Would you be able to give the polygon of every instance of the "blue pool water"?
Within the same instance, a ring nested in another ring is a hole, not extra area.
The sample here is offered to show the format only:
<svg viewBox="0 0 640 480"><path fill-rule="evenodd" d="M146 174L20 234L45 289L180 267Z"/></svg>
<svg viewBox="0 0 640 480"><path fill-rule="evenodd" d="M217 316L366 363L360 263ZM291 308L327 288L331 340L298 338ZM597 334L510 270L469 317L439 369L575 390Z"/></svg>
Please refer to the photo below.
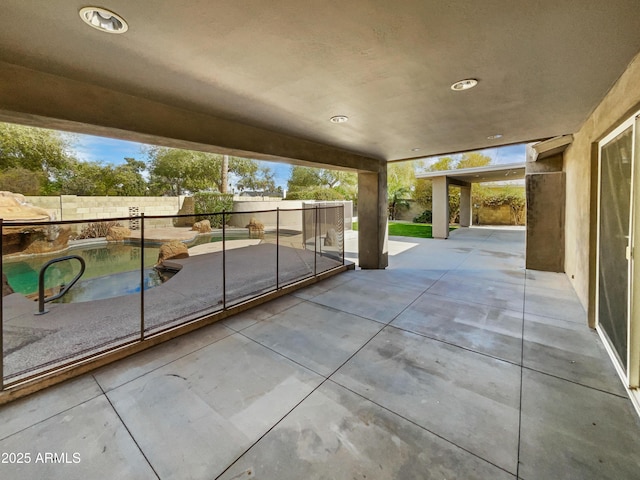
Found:
<svg viewBox="0 0 640 480"><path fill-rule="evenodd" d="M52 259L68 255L79 255L85 260L86 270L80 281L58 302L73 302L93 300L130 294L140 292L140 274L142 250L139 246L118 244L108 244L96 246L87 246L71 249L51 255L41 255L17 259L3 258L3 272L7 277L9 284L15 292L27 295L38 292L38 279L40 270L45 263ZM79 262L74 259L54 264L45 271L45 288L55 287L69 283L80 270ZM151 267L157 262L159 247L144 247L144 288L148 289L161 284L165 279Z"/></svg>
<svg viewBox="0 0 640 480"><path fill-rule="evenodd" d="M67 250L49 255L42 255L20 258L3 257L3 271L14 291L26 295L30 295L38 292L38 276L43 265L50 260L69 255L80 255L84 260L87 268L81 278L58 302L77 302L109 298L140 292L140 274L142 249L135 244L109 243L107 244L77 246ZM70 283L80 269L78 260L71 260L54 264L45 271L45 288L56 287ZM158 260L159 245L144 245L144 290L152 288L168 280L172 274L161 274L152 268ZM195 241L188 243L189 248L201 244L221 241L221 233L217 230L209 235L198 235ZM226 234L228 240L248 238L248 232L234 231Z"/></svg>

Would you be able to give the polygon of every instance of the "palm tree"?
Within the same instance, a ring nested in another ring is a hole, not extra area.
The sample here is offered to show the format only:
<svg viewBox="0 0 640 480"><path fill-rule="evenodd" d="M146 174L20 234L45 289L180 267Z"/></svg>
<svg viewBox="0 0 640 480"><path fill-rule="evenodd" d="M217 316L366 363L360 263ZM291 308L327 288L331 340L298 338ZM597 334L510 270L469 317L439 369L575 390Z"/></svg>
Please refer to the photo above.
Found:
<svg viewBox="0 0 640 480"><path fill-rule="evenodd" d="M409 208L409 203L406 198L410 193L410 189L405 186L400 186L388 192L389 216L389 220L395 220L401 208Z"/></svg>

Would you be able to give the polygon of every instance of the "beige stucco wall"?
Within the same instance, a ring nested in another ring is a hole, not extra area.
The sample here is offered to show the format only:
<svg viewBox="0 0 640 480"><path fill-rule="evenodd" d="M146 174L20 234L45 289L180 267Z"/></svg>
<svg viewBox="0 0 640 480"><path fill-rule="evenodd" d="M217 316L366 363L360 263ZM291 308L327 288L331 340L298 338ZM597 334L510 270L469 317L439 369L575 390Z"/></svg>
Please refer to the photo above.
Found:
<svg viewBox="0 0 640 480"><path fill-rule="evenodd" d="M302 208L310 208L316 203L320 205L337 205L344 204L344 227L346 231L352 228L352 201L336 202L320 202L288 200L246 200L241 198L241 200L234 200L233 214L229 224L236 227L245 227L253 217L268 227L274 227L276 224L276 209L280 208L280 227L286 229L301 230L303 221ZM245 212L263 211L264 210L274 210L270 212L250 213L242 213Z"/></svg>
<svg viewBox="0 0 640 480"><path fill-rule="evenodd" d="M280 225L285 228L302 230L302 212L298 211L288 211L286 210L301 209L303 202L299 201L276 200L276 201L250 199L252 200L234 200L233 213L230 222L230 226L241 227L245 227L253 217L262 223L267 227L275 227L276 223L276 209L282 209L280 216ZM243 212L264 211L272 210L271 212L253 213L241 213Z"/></svg>
<svg viewBox="0 0 640 480"><path fill-rule="evenodd" d="M640 109L640 53L634 59L624 73L574 136L573 144L565 151L564 170L566 174L565 252L565 270L585 308L589 306L589 292L590 276L593 276L593 245L590 253L590 242L593 242L596 225L596 217L591 207L591 174L597 174L594 168L595 163L592 157L592 144L600 140L627 118Z"/></svg>
<svg viewBox="0 0 640 480"><path fill-rule="evenodd" d="M483 225L514 225L516 224L514 216L511 211L511 207L507 205L492 206L494 207L487 206L483 206L473 209L473 215L472 220L474 224ZM518 225L523 225L525 221L521 221ZM524 220L526 214L522 214L522 219Z"/></svg>
<svg viewBox="0 0 640 480"><path fill-rule="evenodd" d="M396 216L396 220L411 221L427 209L424 206L413 200L406 200L408 203L408 208L404 207L399 208Z"/></svg>

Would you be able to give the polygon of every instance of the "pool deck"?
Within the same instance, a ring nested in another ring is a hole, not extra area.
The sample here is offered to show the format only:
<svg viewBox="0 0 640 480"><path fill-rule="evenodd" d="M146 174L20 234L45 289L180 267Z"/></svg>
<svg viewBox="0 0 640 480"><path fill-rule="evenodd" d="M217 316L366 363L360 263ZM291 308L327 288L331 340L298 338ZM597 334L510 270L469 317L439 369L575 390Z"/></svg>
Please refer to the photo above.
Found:
<svg viewBox="0 0 640 480"><path fill-rule="evenodd" d="M140 338L141 294L133 294L88 302L47 304L48 314L35 315L39 305L20 294L12 294L4 297L4 377L12 380L27 373L31 374L66 360ZM206 244L192 247L189 258L172 261L182 267L170 281L144 292L144 325L146 334L151 334L163 329L223 310L223 302L230 306L274 289L276 282L276 245L271 243L256 244L261 240L226 241L226 298L223 300L223 259L221 242ZM279 249L279 281L282 285L310 277L315 267L319 273L338 266L342 263L327 256L315 256L313 251L293 248L281 245Z"/></svg>

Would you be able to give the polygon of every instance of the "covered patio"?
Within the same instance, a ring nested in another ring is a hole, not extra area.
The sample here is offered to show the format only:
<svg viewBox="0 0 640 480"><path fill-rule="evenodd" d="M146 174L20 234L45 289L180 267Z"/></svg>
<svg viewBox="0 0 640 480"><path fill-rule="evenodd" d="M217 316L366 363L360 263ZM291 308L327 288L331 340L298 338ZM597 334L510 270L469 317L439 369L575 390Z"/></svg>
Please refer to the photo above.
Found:
<svg viewBox="0 0 640 480"><path fill-rule="evenodd" d="M469 228L456 230L447 241L392 237L389 243L390 265L386 270L353 270L337 276L3 407L0 411L0 447L3 452L30 452L30 464L3 464L0 468L3 478L270 479L335 478L403 479L424 478L506 479L511 478L635 478L640 470L640 423L597 334L587 328L584 310L565 274L524 270L524 229ZM36 463L37 454L53 451L69 460L67 464ZM357 238L352 238L346 254L356 255Z"/></svg>
<svg viewBox="0 0 640 480"><path fill-rule="evenodd" d="M460 198L459 223L461 227L469 227L472 223L472 201L471 188L473 183L498 182L525 179L526 163L493 165L453 170L424 172L415 176L419 179L430 179L433 184L432 208L433 214L433 238L448 239L450 229L449 200L449 187L453 185L460 188Z"/></svg>

